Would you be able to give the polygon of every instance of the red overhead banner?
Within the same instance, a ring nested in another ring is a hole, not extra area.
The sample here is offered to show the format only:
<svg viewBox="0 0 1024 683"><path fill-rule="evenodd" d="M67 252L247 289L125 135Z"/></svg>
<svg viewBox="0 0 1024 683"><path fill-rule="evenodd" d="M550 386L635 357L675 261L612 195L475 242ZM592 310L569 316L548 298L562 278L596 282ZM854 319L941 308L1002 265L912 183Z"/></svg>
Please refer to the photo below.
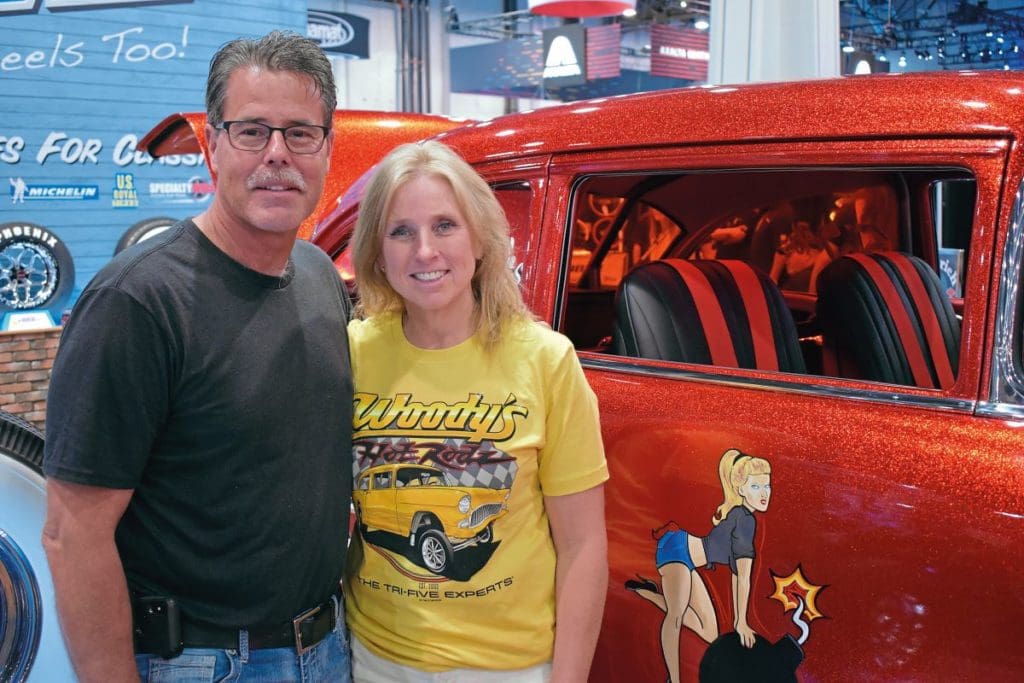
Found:
<svg viewBox="0 0 1024 683"><path fill-rule="evenodd" d="M654 25L651 29L651 75L699 81L706 81L708 73L709 51L709 37L706 31L662 25Z"/></svg>
<svg viewBox="0 0 1024 683"><path fill-rule="evenodd" d="M628 9L635 9L635 0L529 0L528 7L531 13L543 15L580 18L585 17L608 16L622 13Z"/></svg>

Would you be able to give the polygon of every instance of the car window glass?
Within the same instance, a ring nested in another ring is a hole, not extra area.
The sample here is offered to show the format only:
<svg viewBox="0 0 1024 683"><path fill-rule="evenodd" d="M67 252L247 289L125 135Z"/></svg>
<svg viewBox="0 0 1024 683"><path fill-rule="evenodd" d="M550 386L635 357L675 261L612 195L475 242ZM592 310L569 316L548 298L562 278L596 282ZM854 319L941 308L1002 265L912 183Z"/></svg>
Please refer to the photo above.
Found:
<svg viewBox="0 0 1024 683"><path fill-rule="evenodd" d="M829 168L594 176L577 181L572 199L570 243L566 261L566 290L561 329L579 349L621 356L902 383L931 388L948 388L956 372L960 324L946 313L951 304L961 311L964 257L971 232L976 183L968 171L945 168ZM852 321L842 311L867 290L874 291L876 320ZM629 345L624 329L642 325L658 349L652 356ZM862 358L859 349L845 350L851 335L865 345L879 344L891 358ZM929 313L930 290L941 291L948 300ZM686 278L691 271L707 279L700 293ZM778 338L787 337L790 327L795 337L790 351L780 350ZM866 366L896 364L900 371L890 374ZM698 353L665 351L672 346L694 347ZM829 291L819 296L820 279L825 271ZM764 320L768 343L753 331ZM719 355L717 346L730 341L735 348ZM938 278L944 270L952 273L949 287ZM774 353L779 359L766 364L761 361ZM690 333L704 335L697 341L686 338ZM623 296L624 282L630 285L630 296Z"/></svg>
<svg viewBox="0 0 1024 683"><path fill-rule="evenodd" d="M964 271L971 232L975 201L974 183L961 180L941 180L932 184L930 198L935 219L938 254L939 275L950 297L955 300L959 299L963 296Z"/></svg>
<svg viewBox="0 0 1024 683"><path fill-rule="evenodd" d="M374 489L385 489L390 487L391 477L391 472L383 472L374 474Z"/></svg>

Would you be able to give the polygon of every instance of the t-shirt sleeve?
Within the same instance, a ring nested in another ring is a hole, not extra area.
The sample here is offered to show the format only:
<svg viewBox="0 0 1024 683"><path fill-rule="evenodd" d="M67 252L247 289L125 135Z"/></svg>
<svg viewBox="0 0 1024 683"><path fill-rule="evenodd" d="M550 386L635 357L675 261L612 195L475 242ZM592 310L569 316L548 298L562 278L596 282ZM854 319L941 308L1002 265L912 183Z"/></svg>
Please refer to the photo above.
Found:
<svg viewBox="0 0 1024 683"><path fill-rule="evenodd" d="M756 526L756 520L752 514L742 514L737 516L736 523L732 533L731 544L733 559L746 558L753 559L755 555L754 548L754 537Z"/></svg>
<svg viewBox="0 0 1024 683"><path fill-rule="evenodd" d="M542 379L546 388L546 426L544 444L539 453L539 477L542 491L545 496L558 496L576 493L595 487L609 478L601 434L597 399L586 378L571 345L567 341L555 351L554 361L546 370L549 376Z"/></svg>
<svg viewBox="0 0 1024 683"><path fill-rule="evenodd" d="M48 398L44 455L44 471L47 476L75 483L123 489L136 487L148 458L153 441L165 418L170 401L172 368L167 340L150 314L131 297L118 289L105 287L87 292L80 298L62 335L52 372Z"/></svg>

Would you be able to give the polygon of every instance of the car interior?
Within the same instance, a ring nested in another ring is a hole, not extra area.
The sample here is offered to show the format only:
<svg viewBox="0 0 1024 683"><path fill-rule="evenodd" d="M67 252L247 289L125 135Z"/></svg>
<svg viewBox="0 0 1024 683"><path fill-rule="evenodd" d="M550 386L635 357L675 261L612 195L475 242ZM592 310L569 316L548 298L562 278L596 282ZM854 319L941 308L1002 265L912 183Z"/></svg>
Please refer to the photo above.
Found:
<svg viewBox="0 0 1024 683"><path fill-rule="evenodd" d="M863 168L857 167L594 175L577 182L572 201L572 228L567 249L568 274L561 328L579 350L654 360L849 378L942 390L954 384L957 370L964 280L977 185L969 171L956 168Z"/></svg>

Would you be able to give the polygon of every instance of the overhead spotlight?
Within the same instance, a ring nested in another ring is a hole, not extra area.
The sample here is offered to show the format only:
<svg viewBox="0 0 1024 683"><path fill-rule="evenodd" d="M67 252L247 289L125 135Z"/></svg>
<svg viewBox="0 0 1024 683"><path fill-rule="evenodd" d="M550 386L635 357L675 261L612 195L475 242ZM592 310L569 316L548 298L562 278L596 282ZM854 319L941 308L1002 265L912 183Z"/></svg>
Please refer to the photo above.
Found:
<svg viewBox="0 0 1024 683"><path fill-rule="evenodd" d="M1018 44L1014 43L1013 43L1011 48L1013 53L1017 53L1019 52L1019 48Z"/></svg>
<svg viewBox="0 0 1024 683"><path fill-rule="evenodd" d="M1010 70L1010 68L1009 64L1004 62L1003 67L1002 67L1004 71L1006 71Z"/></svg>
<svg viewBox="0 0 1024 683"><path fill-rule="evenodd" d="M628 18L632 18L636 16L637 12L635 8L628 8L622 11L622 16Z"/></svg>
<svg viewBox="0 0 1024 683"><path fill-rule="evenodd" d="M996 38L996 42L1000 44L1004 43L1005 39L1003 34L999 34Z"/></svg>
<svg viewBox="0 0 1024 683"><path fill-rule="evenodd" d="M680 0L679 4L680 8L681 8L685 9L688 5L687 1L685 0Z"/></svg>
<svg viewBox="0 0 1024 683"><path fill-rule="evenodd" d="M849 54L855 52L855 49L853 45L849 43L844 43L841 49L843 53Z"/></svg>
<svg viewBox="0 0 1024 683"><path fill-rule="evenodd" d="M955 38L958 36L958 32L956 28L952 28L950 32L950 37Z"/></svg>
<svg viewBox="0 0 1024 683"><path fill-rule="evenodd" d="M694 23L694 28L698 30L703 31L709 29L710 25L708 21L704 19L697 19Z"/></svg>
<svg viewBox="0 0 1024 683"><path fill-rule="evenodd" d="M985 36L990 38L993 37L994 33L991 29L989 29L985 31Z"/></svg>
<svg viewBox="0 0 1024 683"><path fill-rule="evenodd" d="M877 56L877 61L882 62L888 62L889 60L886 54L884 53L879 53Z"/></svg>
<svg viewBox="0 0 1024 683"><path fill-rule="evenodd" d="M904 53L900 55L900 56L897 63L899 67L904 68L902 67L906 67L907 63L906 57L905 53Z"/></svg>

